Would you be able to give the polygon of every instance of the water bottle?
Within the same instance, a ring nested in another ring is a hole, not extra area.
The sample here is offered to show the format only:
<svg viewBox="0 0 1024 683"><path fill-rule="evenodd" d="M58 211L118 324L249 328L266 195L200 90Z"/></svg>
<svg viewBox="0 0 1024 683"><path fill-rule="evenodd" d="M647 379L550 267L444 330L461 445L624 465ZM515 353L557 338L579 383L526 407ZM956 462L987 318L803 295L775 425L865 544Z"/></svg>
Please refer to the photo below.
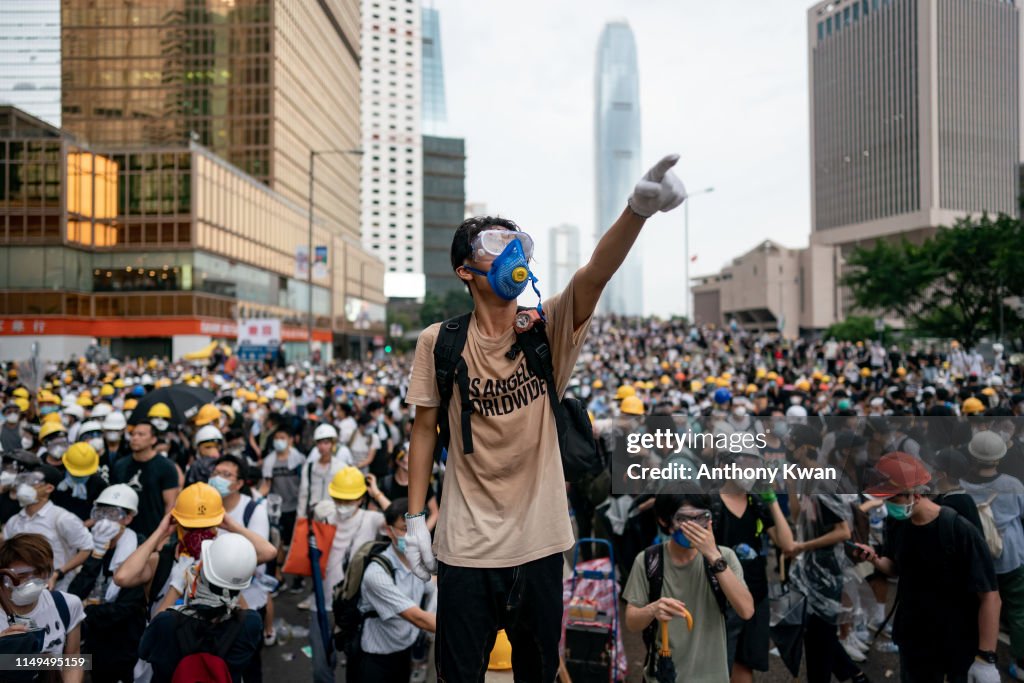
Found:
<svg viewBox="0 0 1024 683"><path fill-rule="evenodd" d="M275 619L274 626L277 637L277 642L281 645L285 645L290 640L291 632L289 624L282 618Z"/></svg>
<svg viewBox="0 0 1024 683"><path fill-rule="evenodd" d="M272 524L277 524L280 520L282 513L282 509L283 499L279 494L271 493L266 496L267 506L267 512L269 520Z"/></svg>
<svg viewBox="0 0 1024 683"><path fill-rule="evenodd" d="M757 558L758 554L751 546L745 543L742 543L734 547L734 551L740 561L749 561Z"/></svg>

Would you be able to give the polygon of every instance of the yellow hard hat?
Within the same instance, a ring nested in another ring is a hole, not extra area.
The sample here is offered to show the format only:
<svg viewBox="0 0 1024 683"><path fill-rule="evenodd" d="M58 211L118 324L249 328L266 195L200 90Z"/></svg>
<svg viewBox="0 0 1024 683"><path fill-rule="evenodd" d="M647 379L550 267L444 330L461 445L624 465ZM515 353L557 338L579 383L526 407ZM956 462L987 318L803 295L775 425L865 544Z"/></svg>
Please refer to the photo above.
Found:
<svg viewBox="0 0 1024 683"><path fill-rule="evenodd" d="M755 379L762 379L766 377L767 372L764 367L758 367L755 372Z"/></svg>
<svg viewBox="0 0 1024 683"><path fill-rule="evenodd" d="M29 408L30 404L27 398L18 397L14 399L14 403L18 406L20 412L25 413Z"/></svg>
<svg viewBox="0 0 1024 683"><path fill-rule="evenodd" d="M76 401L77 405L84 407L90 407L94 405L91 395L89 393L83 392Z"/></svg>
<svg viewBox="0 0 1024 683"><path fill-rule="evenodd" d="M642 380L637 379L632 383L634 387L640 388L642 389L644 385L644 381Z"/></svg>
<svg viewBox="0 0 1024 683"><path fill-rule="evenodd" d="M724 377L717 378L716 385L719 387L729 387L730 381Z"/></svg>
<svg viewBox="0 0 1024 683"><path fill-rule="evenodd" d="M284 401L288 400L289 396L287 390L280 388L275 391L274 396L274 400L280 400Z"/></svg>
<svg viewBox="0 0 1024 683"><path fill-rule="evenodd" d="M258 396L256 400L258 404L265 404L269 402L269 399L265 396L262 395Z"/></svg>
<svg viewBox="0 0 1024 683"><path fill-rule="evenodd" d="M343 468L335 474L328 488L329 495L333 498L344 500L355 500L360 498L366 493L367 489L364 476L360 470L355 467L349 466Z"/></svg>
<svg viewBox="0 0 1024 683"><path fill-rule="evenodd" d="M642 402L637 396L629 396L621 401L621 412L625 414L634 415L644 415L644 407Z"/></svg>
<svg viewBox="0 0 1024 683"><path fill-rule="evenodd" d="M164 377L157 380L155 384L155 388L162 388L171 386L172 382L170 378Z"/></svg>
<svg viewBox="0 0 1024 683"><path fill-rule="evenodd" d="M746 386L745 394L752 394L757 392L758 388L756 384L750 383Z"/></svg>
<svg viewBox="0 0 1024 683"><path fill-rule="evenodd" d="M860 369L860 376L866 378L871 376L871 372L870 368L866 367Z"/></svg>
<svg viewBox="0 0 1024 683"><path fill-rule="evenodd" d="M765 376L765 380L766 379L770 381L774 381L776 380L778 376L777 372L773 371L769 371Z"/></svg>
<svg viewBox="0 0 1024 683"><path fill-rule="evenodd" d="M71 445L62 457L62 461L66 469L72 476L79 477L85 477L93 474L99 469L99 456L95 449L88 442L78 442Z"/></svg>
<svg viewBox="0 0 1024 683"><path fill-rule="evenodd" d="M716 384L718 380L718 376L707 376L704 381L709 385Z"/></svg>
<svg viewBox="0 0 1024 683"><path fill-rule="evenodd" d="M798 381L795 385L795 389L798 391L807 392L811 390L811 385L809 381L805 379Z"/></svg>
<svg viewBox="0 0 1024 683"><path fill-rule="evenodd" d="M721 374L721 378L727 380L731 380L732 376L733 375L729 372L724 372Z"/></svg>
<svg viewBox="0 0 1024 683"><path fill-rule="evenodd" d="M137 399L133 398L125 399L123 406L123 410L134 410L138 403Z"/></svg>
<svg viewBox="0 0 1024 683"><path fill-rule="evenodd" d="M596 389L600 389L604 387L604 384L602 380L598 379L592 382L592 388Z"/></svg>
<svg viewBox="0 0 1024 683"><path fill-rule="evenodd" d="M60 421L59 417L55 420L47 420L41 427L39 434L39 438L41 441L53 434L58 433L66 433L66 429Z"/></svg>
<svg viewBox="0 0 1024 683"><path fill-rule="evenodd" d="M670 365L668 361L662 361L660 365L661 369L665 370L669 369Z"/></svg>
<svg viewBox="0 0 1024 683"><path fill-rule="evenodd" d="M494 646L490 654L488 665L488 670L504 671L512 669L512 664L511 655L512 651L511 644L504 629L498 631Z"/></svg>
<svg viewBox="0 0 1024 683"><path fill-rule="evenodd" d="M819 370L815 370L812 374L812 380L814 381L818 381L822 378L822 374Z"/></svg>
<svg viewBox="0 0 1024 683"><path fill-rule="evenodd" d="M621 400L627 397L635 396L636 392L635 388L630 385L620 385L617 389L615 397L616 400Z"/></svg>
<svg viewBox="0 0 1024 683"><path fill-rule="evenodd" d="M700 392L703 388L703 383L698 380L693 380L690 384L690 391L693 393Z"/></svg>
<svg viewBox="0 0 1024 683"><path fill-rule="evenodd" d="M12 393L13 397L20 398L29 399L29 394L28 390L24 387L17 387Z"/></svg>
<svg viewBox="0 0 1024 683"><path fill-rule="evenodd" d="M157 403L150 407L150 408L146 417L155 418L172 419L172 414L168 404L160 402L162 403Z"/></svg>
<svg viewBox="0 0 1024 683"><path fill-rule="evenodd" d="M650 390L654 388L655 388L655 384L653 381L649 380L644 383L644 384L643 388L649 391Z"/></svg>
<svg viewBox="0 0 1024 683"><path fill-rule="evenodd" d="M988 396L992 396L996 395L996 392L994 388L990 387L986 387L981 390L982 395Z"/></svg>
<svg viewBox="0 0 1024 683"><path fill-rule="evenodd" d="M59 398L54 394L48 390L44 390L39 392L37 400L38 404L47 404L45 403L59 404L60 402Z"/></svg>
<svg viewBox="0 0 1024 683"><path fill-rule="evenodd" d="M216 527L222 522L224 515L224 509L222 499L217 490L205 482L197 482L183 489L178 496L171 514L174 519L182 526L188 528L203 528Z"/></svg>
<svg viewBox="0 0 1024 683"><path fill-rule="evenodd" d="M41 424L54 423L61 424L61 416L59 412L55 412L42 416L40 422Z"/></svg>
<svg viewBox="0 0 1024 683"><path fill-rule="evenodd" d="M70 372L66 372L63 376L63 380L64 384L71 384L73 381L73 376Z"/></svg>
<svg viewBox="0 0 1024 683"><path fill-rule="evenodd" d="M110 384L103 384L100 390L100 396L103 397L113 396L115 393L114 387Z"/></svg>
<svg viewBox="0 0 1024 683"><path fill-rule="evenodd" d="M113 386L113 387L117 389L121 389L125 388L125 383L123 379L119 378L114 381Z"/></svg>
<svg viewBox="0 0 1024 683"><path fill-rule="evenodd" d="M365 376L363 380L364 384L370 385L374 384L374 378L370 376Z"/></svg>
<svg viewBox="0 0 1024 683"><path fill-rule="evenodd" d="M198 427L217 422L221 419L222 415L221 411L215 406L212 404L204 404L199 410L194 420L194 424Z"/></svg>
<svg viewBox="0 0 1024 683"><path fill-rule="evenodd" d="M900 377L904 377L907 373L907 369L901 366L896 369L896 374Z"/></svg>
<svg viewBox="0 0 1024 683"><path fill-rule="evenodd" d="M671 382L671 378L667 375L662 375L659 379L660 384L665 385L669 385Z"/></svg>
<svg viewBox="0 0 1024 683"><path fill-rule="evenodd" d="M367 394L366 389L365 389L361 387L356 390L356 394L359 396L364 396Z"/></svg>
<svg viewBox="0 0 1024 683"><path fill-rule="evenodd" d="M985 409L984 405L981 400L975 397L970 397L964 401L961 408L961 412L966 415L977 414L983 413Z"/></svg>
<svg viewBox="0 0 1024 683"><path fill-rule="evenodd" d="M158 363L156 359L150 359L147 364L148 368L152 370L157 368Z"/></svg>

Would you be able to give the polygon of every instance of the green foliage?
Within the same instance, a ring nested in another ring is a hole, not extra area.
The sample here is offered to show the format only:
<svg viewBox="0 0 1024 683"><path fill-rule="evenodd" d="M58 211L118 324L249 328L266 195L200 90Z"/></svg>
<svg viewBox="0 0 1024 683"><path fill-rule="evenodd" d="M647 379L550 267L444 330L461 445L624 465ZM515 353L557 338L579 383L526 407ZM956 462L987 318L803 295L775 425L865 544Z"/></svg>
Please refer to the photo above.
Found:
<svg viewBox="0 0 1024 683"><path fill-rule="evenodd" d="M473 300L465 289L450 289L442 297L432 292L427 293L420 311L420 322L424 327L473 310Z"/></svg>
<svg viewBox="0 0 1024 683"><path fill-rule="evenodd" d="M839 341L863 341L878 338L878 333L874 327L874 318L867 316L851 316L845 320L831 325L824 333L824 339L834 338ZM883 341L892 337L892 328L887 324L883 333Z"/></svg>
<svg viewBox="0 0 1024 683"><path fill-rule="evenodd" d="M879 240L872 248L857 248L847 261L854 268L843 280L853 294L856 310L881 311L902 317L915 332L922 335L957 339L969 347L986 336L1017 340L1018 346L1024 335L1024 319L1010 307L1001 304L1006 297L1024 297L1024 268L1020 256L1024 249L1024 227L1019 219L1002 214L994 219L986 215L976 219L961 219L953 227L941 229L918 246L903 240L896 244Z"/></svg>

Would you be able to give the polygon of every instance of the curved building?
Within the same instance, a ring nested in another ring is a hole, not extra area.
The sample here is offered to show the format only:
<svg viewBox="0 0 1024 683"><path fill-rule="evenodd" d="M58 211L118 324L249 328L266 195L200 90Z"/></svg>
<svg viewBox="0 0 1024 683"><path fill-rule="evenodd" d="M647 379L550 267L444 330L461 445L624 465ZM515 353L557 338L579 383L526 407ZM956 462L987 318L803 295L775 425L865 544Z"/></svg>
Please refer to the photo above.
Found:
<svg viewBox="0 0 1024 683"><path fill-rule="evenodd" d="M632 31L625 19L606 23L599 40L595 77L595 144L597 237L603 234L620 215L633 188L641 174L641 134L636 47ZM600 312L624 315L642 315L643 309L642 258L638 242L605 290L600 303Z"/></svg>

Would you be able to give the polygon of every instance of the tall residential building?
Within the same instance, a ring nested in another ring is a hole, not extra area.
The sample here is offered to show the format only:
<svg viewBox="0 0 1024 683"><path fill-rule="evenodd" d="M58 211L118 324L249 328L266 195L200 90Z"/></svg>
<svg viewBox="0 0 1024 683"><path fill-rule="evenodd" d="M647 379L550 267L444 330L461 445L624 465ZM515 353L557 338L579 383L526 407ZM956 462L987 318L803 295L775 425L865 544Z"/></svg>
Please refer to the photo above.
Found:
<svg viewBox="0 0 1024 683"><path fill-rule="evenodd" d="M61 0L0 0L0 103L13 105L54 126L61 126Z"/></svg>
<svg viewBox="0 0 1024 683"><path fill-rule="evenodd" d="M359 240L359 157L342 152L360 147L359 73L360 63L359 9L356 0L320 0L316 2L262 0L62 0L63 83L63 128L90 144L109 148L138 145L171 146L196 142L300 205L308 202L310 151L332 151L316 159L316 215L325 219L332 231Z"/></svg>
<svg viewBox="0 0 1024 683"><path fill-rule="evenodd" d="M422 111L423 133L427 135L439 136L446 132L447 115L440 29L440 16L438 11L432 7L424 6L422 10Z"/></svg>
<svg viewBox="0 0 1024 683"><path fill-rule="evenodd" d="M421 11L417 0L362 0L362 121L364 158L362 172L362 215L363 245L387 264L385 290L388 297L421 298L425 293L423 241L421 105Z"/></svg>
<svg viewBox="0 0 1024 683"><path fill-rule="evenodd" d="M568 284L574 273L580 268L580 232L578 226L564 224L550 229L549 234L549 264L547 290L552 293L560 291Z"/></svg>
<svg viewBox="0 0 1024 683"><path fill-rule="evenodd" d="M596 216L598 237L608 229L620 215L633 188L641 174L641 128L636 47L632 31L625 19L606 23L599 41L595 77L595 108ZM638 245L632 249L622 266L608 285L600 301L601 312L625 315L641 315L643 311L643 287L641 250Z"/></svg>
<svg viewBox="0 0 1024 683"><path fill-rule="evenodd" d="M423 250L424 272L427 291L442 296L449 289L464 289L460 281L454 276L451 265L450 253L453 234L463 219L465 203L465 147L463 139L423 136Z"/></svg>
<svg viewBox="0 0 1024 683"><path fill-rule="evenodd" d="M823 0L808 10L813 244L840 245L844 251L857 242L884 236L913 233L924 234L969 213L1017 212L1018 166L1021 159L1021 0Z"/></svg>

